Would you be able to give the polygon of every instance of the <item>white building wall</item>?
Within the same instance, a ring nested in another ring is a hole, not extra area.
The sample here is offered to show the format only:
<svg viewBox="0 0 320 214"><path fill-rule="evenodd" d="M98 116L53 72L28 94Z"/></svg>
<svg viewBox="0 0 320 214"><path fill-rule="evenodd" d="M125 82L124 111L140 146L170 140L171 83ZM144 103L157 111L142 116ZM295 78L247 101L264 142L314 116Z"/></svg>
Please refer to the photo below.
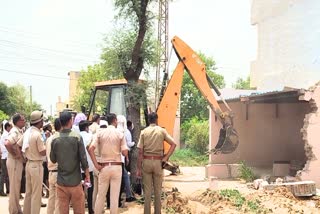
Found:
<svg viewBox="0 0 320 214"><path fill-rule="evenodd" d="M270 90L281 89L285 86L300 88L307 88L320 80L320 0L253 0L252 4L251 21L253 25L257 25L258 39L258 48L257 59L251 63L251 86L256 87L261 90Z"/></svg>

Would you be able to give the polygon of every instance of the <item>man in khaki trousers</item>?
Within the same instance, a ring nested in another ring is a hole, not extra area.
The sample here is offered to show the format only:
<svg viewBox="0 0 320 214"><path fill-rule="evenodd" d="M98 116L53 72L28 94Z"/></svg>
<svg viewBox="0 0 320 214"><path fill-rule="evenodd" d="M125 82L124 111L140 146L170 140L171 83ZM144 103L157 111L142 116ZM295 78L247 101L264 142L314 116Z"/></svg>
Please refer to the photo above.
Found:
<svg viewBox="0 0 320 214"><path fill-rule="evenodd" d="M118 214L118 206L121 181L122 174L122 170L121 153L127 158L128 154L128 149L126 144L125 137L123 133L116 129L117 123L117 118L115 114L109 114L107 118L109 126L105 129L103 129L97 133L93 142L90 146L88 151L96 169L100 171L98 179L99 184L97 197L95 205L95 213L99 214L103 213L105 204L106 196L107 192L110 186L110 214ZM94 153L96 147L101 155L99 164Z"/></svg>
<svg viewBox="0 0 320 214"><path fill-rule="evenodd" d="M20 148L19 144L22 144L23 135L23 131L22 129L25 125L25 119L23 115L16 113L12 118L14 126L10 131L9 135L6 141L5 140L5 145L9 153L7 161L7 166L10 183L9 206L9 214L22 214L21 206L19 205L20 193L21 182L23 167L23 159Z"/></svg>
<svg viewBox="0 0 320 214"><path fill-rule="evenodd" d="M47 140L46 145L47 158L48 162L49 178L49 197L48 201L47 214L59 214L59 201L57 197L56 196L56 192L58 168L58 164L56 163L52 163L51 159L50 158L51 146L52 140L58 132L60 132L62 128L61 126L60 119L56 118L54 122L54 124L55 134L50 136Z"/></svg>
<svg viewBox="0 0 320 214"><path fill-rule="evenodd" d="M161 214L161 193L163 174L162 163L167 162L169 158L172 154L176 146L176 145L173 139L167 132L165 129L157 125L158 121L158 116L155 112L148 114L148 118L150 125L141 132L139 142L137 146L139 149L138 166L137 173L137 177L141 177L141 170L142 168L143 186L145 198L144 207L144 214L151 214L151 198L152 188L154 191L154 214ZM167 154L163 155L163 145L164 141L170 144L170 148Z"/></svg>
<svg viewBox="0 0 320 214"><path fill-rule="evenodd" d="M43 168L42 163L43 158L46 154L46 150L42 138L40 129L42 128L43 124L43 113L40 111L34 111L31 113L30 122L31 126L24 134L22 149L27 159L26 170L26 192L24 201L23 214L39 214L41 207L42 188L43 174Z"/></svg>

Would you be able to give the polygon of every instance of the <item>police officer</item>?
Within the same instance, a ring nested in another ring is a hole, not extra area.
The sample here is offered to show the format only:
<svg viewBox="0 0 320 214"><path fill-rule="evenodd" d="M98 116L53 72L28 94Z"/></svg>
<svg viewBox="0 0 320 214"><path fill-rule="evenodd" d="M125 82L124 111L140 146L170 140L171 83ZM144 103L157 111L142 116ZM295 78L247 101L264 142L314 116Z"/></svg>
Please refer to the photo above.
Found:
<svg viewBox="0 0 320 214"><path fill-rule="evenodd" d="M110 186L110 213L114 214L118 213L118 204L122 173L122 169L121 154L123 154L126 158L128 154L128 149L126 144L125 137L123 133L116 129L117 125L117 116L114 114L109 114L107 118L109 126L107 128L103 129L97 133L93 142L89 148L89 153L92 160L96 169L100 171L98 179L99 180L99 184L97 197L95 205L95 213L99 214L103 213L105 200L106 200L106 194ZM99 164L97 161L94 152L95 148L99 148L99 152L101 155Z"/></svg>
<svg viewBox="0 0 320 214"><path fill-rule="evenodd" d="M12 121L14 126L10 131L9 135L5 142L5 145L9 153L7 161L7 166L10 183L9 206L9 214L22 214L21 208L19 204L20 194L21 181L23 168L23 158L21 153L20 146L18 146L22 144L23 135L23 131L22 129L25 125L25 119L23 115L17 113L12 117Z"/></svg>
<svg viewBox="0 0 320 214"><path fill-rule="evenodd" d="M173 139L167 132L165 129L157 125L158 121L158 115L153 112L148 115L148 118L150 125L141 132L139 142L137 146L139 149L138 168L137 173L137 177L141 177L141 169L143 164L142 174L143 178L143 185L145 198L144 207L144 214L151 214L151 200L152 186L154 189L154 214L161 214L161 191L163 175L162 163L167 162L169 158L175 149L176 145ZM163 155L163 142L165 141L170 144L170 148L167 154Z"/></svg>
<svg viewBox="0 0 320 214"><path fill-rule="evenodd" d="M26 170L26 192L24 201L23 214L40 214L42 192L43 168L42 164L43 158L46 154L46 151L40 130L43 126L43 113L40 111L33 111L31 114L30 120L31 127L25 132L23 142L22 151L24 152L27 159Z"/></svg>

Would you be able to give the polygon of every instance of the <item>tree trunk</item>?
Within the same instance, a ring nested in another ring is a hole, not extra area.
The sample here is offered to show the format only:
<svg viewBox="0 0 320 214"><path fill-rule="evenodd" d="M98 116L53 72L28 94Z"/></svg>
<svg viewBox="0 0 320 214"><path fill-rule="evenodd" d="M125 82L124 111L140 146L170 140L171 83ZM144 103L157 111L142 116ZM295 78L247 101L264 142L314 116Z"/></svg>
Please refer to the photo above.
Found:
<svg viewBox="0 0 320 214"><path fill-rule="evenodd" d="M138 80L140 76L142 69L143 69L144 59L142 54L143 50L143 43L146 35L148 18L147 15L147 7L149 3L149 0L141 0L139 1L132 1L133 8L138 18L139 25L138 34L135 43L134 47L131 54L131 63L128 70L124 71L124 76L128 83L128 90L134 91L133 89L135 84L138 84ZM140 118L140 106L141 102L140 102L135 98L129 97L130 103L128 107L128 113L129 119L134 123L133 138L134 142L138 143L139 140L141 123ZM134 188L136 186L142 182L138 180L136 176L137 169L138 151L136 145L130 152L130 162L131 183Z"/></svg>
<svg viewBox="0 0 320 214"><path fill-rule="evenodd" d="M137 106L129 106L128 110L129 116L129 120L131 120L134 126L133 133L133 141L135 142L135 146L130 150L130 179L134 192L139 193L139 189L141 189L142 188L138 185L142 182L137 178L136 174L137 170L137 165L139 152L137 146L139 140L141 123L140 118L140 105L137 109Z"/></svg>

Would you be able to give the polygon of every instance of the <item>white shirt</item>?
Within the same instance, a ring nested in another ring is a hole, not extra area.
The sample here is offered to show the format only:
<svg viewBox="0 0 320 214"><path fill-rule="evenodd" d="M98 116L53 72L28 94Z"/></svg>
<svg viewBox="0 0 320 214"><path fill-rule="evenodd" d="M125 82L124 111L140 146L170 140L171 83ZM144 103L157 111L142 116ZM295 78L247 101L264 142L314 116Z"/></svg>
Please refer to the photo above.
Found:
<svg viewBox="0 0 320 214"><path fill-rule="evenodd" d="M85 131L81 131L80 134L82 137L86 153L86 155L88 163L89 168L89 172L92 172L93 171L94 165L88 152L86 148L91 142L92 140L92 134Z"/></svg>
<svg viewBox="0 0 320 214"><path fill-rule="evenodd" d="M124 133L128 149L129 152L130 150L130 149L133 145L134 147L135 142L132 141L132 137L130 131L127 129L125 129ZM124 164L125 162L125 156L121 155L121 160Z"/></svg>
<svg viewBox="0 0 320 214"><path fill-rule="evenodd" d="M9 134L6 130L4 130L3 135L1 137L0 144L1 152L2 154L1 159L7 159L8 155L8 152L5 146L5 141L7 138Z"/></svg>

